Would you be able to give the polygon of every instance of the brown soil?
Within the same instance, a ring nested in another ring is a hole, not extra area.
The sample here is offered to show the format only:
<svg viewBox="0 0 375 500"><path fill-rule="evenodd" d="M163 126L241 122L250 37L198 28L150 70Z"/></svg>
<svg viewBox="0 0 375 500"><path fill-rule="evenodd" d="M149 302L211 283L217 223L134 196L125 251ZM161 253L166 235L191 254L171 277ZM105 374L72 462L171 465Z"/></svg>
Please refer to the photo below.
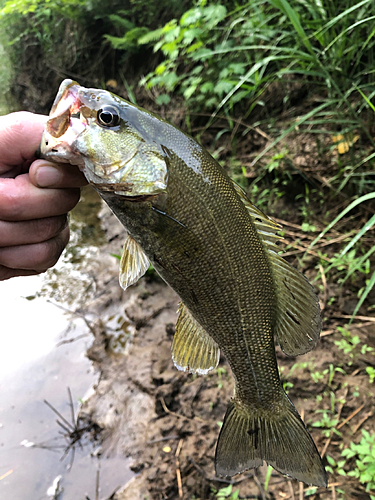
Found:
<svg viewBox="0 0 375 500"><path fill-rule="evenodd" d="M112 497L117 500L206 499L216 498L214 492L232 484L233 492L238 489L240 498L282 499L307 498L315 499L356 498L371 500L364 487L356 478L329 474L329 488L310 488L273 471L267 488L265 482L267 466L236 477L231 481L219 480L214 473L214 454L218 431L234 386L230 370L224 358L220 360L219 370L204 377L191 376L174 369L170 350L177 314L178 296L155 275L145 277L125 292L120 291L117 276L117 262L109 253L120 253L124 230L105 208L101 218L108 242L100 252L108 264L95 276L97 296L82 312L88 316L97 318L92 324L94 343L87 353L101 374L95 393L82 407L80 418L96 423L101 428L102 456L117 453L133 457L134 478ZM282 380L286 382L289 395L307 424L320 452L338 461L341 453L352 441L359 442L362 428L375 433L374 410L374 384L370 384L365 368L374 365L374 351L361 353L358 347L346 355L334 344L343 338L337 327L346 323L356 298L346 289L331 285L324 287L325 325L321 341L314 351L298 358L288 358L277 348ZM375 324L369 319L349 330L363 342L375 349ZM326 429L312 426L322 419L324 412L331 419L337 419L331 434ZM344 466L346 472L354 469L356 460L350 459Z"/></svg>

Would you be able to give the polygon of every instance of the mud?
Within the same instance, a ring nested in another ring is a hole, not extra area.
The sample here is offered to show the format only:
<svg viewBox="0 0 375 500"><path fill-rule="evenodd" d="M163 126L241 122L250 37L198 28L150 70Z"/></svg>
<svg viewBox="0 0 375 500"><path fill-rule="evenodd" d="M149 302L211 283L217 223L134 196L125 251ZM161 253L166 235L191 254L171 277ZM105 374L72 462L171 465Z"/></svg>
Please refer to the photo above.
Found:
<svg viewBox="0 0 375 500"><path fill-rule="evenodd" d="M170 349L177 317L178 296L155 274L146 276L124 293L118 285L118 260L110 254L120 254L125 231L104 206L100 217L107 242L100 251L103 264L95 276L96 297L79 311L88 318L94 341L87 354L100 374L94 393L81 407L80 419L100 426L101 456L122 455L132 457L131 469L136 474L131 481L123 485L112 498L117 500L199 499L217 498L215 492L229 485L239 492L239 498L275 498L280 499L307 498L357 498L371 500L358 479L329 474L329 488L311 488L272 471L265 466L227 481L214 476L215 445L228 401L233 392L233 381L226 360L221 358L218 370L204 377L193 376L177 371L173 366ZM374 351L361 352L357 349L346 355L334 343L343 338L336 326L345 324L333 316L348 314L345 296L340 298L324 311L326 321L321 342L313 352L297 358L289 358L277 350L282 379L289 395L306 422L321 453L339 460L342 449L352 441L359 442L362 428L374 432L374 390L365 369L374 364ZM350 331L371 348L375 348L375 323L367 322ZM338 419L335 426L326 428L321 416L325 413L332 419ZM353 460L345 465L347 471L353 469L355 464Z"/></svg>

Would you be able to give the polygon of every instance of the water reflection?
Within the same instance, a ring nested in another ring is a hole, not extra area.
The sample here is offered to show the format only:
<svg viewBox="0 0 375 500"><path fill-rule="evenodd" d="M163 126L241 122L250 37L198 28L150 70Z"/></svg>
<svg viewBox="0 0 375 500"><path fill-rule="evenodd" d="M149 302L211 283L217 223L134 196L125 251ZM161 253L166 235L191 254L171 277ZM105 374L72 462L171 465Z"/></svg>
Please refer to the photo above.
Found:
<svg viewBox="0 0 375 500"><path fill-rule="evenodd" d="M84 353L92 340L84 320L56 306L54 301L67 309L74 310L91 298L95 290L95 261L98 246L104 241L97 216L100 205L98 197L90 188L83 192L83 198L72 214L72 240L57 266L42 276L20 277L0 283L0 292L2 308L0 343L0 497L9 500L18 500L22 498L47 499L47 491L57 476L62 475L60 486L65 488L59 499L85 498L85 494L95 499L96 477L100 468L100 495L109 497L116 488L130 478L127 462L119 457L98 460L93 443L82 448L76 448L73 466L69 472L70 455L62 463L60 459L66 444L64 437L58 432L62 430L56 423L56 415L43 401L47 400L63 415L69 419L70 411L66 388L71 387L76 413L81 400L98 379ZM127 336L125 323L120 322L115 329L122 335ZM61 343L69 334L70 338L78 338L75 342ZM119 345L126 341L118 339Z"/></svg>

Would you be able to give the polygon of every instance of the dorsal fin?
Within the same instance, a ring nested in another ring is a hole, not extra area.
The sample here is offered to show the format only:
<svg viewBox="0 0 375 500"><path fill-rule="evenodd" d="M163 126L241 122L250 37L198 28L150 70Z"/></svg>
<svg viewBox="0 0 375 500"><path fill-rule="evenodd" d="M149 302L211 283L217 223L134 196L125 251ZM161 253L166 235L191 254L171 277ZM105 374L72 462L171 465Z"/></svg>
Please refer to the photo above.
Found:
<svg viewBox="0 0 375 500"><path fill-rule="evenodd" d="M219 347L211 337L199 324L193 317L190 312L184 304L181 302L178 310L179 316L176 326L176 332L174 336L172 347L172 358L176 367L180 370L203 375L216 368L219 361L220 353Z"/></svg>
<svg viewBox="0 0 375 500"><path fill-rule="evenodd" d="M246 192L237 184L233 182L234 187L248 211L260 237L269 249L273 249L279 252L279 248L276 246L276 242L282 238L278 233L282 228L282 226L266 215L259 209L254 205L251 202L247 197Z"/></svg>
<svg viewBox="0 0 375 500"><path fill-rule="evenodd" d="M306 353L315 347L319 339L321 327L320 307L318 298L315 293L313 288L305 276L292 266L274 251L270 250L269 254L273 272L276 289L276 294L278 302L278 312L276 320L275 331L276 337L279 344L282 349L287 355L294 356Z"/></svg>
<svg viewBox="0 0 375 500"><path fill-rule="evenodd" d="M281 226L263 213L249 201L241 187L233 183L236 190L247 209L262 241L265 246L271 267L276 290L277 304L278 302L275 329L275 335L280 346L287 355L294 356L306 353L315 347L319 339L321 325L319 301L312 287L304 275L294 268L277 253L280 251L276 243L281 238L277 233L281 230Z"/></svg>
<svg viewBox="0 0 375 500"><path fill-rule="evenodd" d="M137 282L146 272L149 266L149 261L143 250L135 240L128 234L125 240L120 263L119 278L120 286L125 290L131 285Z"/></svg>

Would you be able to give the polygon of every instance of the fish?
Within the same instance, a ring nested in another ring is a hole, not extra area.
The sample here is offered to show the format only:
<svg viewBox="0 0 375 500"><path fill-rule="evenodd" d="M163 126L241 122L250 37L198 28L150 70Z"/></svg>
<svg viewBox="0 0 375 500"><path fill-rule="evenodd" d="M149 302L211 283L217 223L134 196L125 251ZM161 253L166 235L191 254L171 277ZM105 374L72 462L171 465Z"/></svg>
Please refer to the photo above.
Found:
<svg viewBox="0 0 375 500"><path fill-rule="evenodd" d="M260 466L265 462L284 475L315 486L327 486L327 475L317 448L298 412L284 391L280 380L276 356L275 337L283 352L290 356L303 354L314 348L319 340L321 325L319 302L313 288L304 275L283 259L277 246L281 226L251 203L243 189L232 181L220 164L190 136L161 118L105 90L86 88L71 80L64 80L59 88L40 145L41 157L57 162L66 162L78 167L126 229L127 233L120 264L119 282L124 289L137 282L151 264L164 281L175 290L181 299L172 347L172 360L179 370L203 375L216 368L222 351L230 366L235 382L234 394L228 405L216 446L215 469L217 476L229 477Z"/></svg>

